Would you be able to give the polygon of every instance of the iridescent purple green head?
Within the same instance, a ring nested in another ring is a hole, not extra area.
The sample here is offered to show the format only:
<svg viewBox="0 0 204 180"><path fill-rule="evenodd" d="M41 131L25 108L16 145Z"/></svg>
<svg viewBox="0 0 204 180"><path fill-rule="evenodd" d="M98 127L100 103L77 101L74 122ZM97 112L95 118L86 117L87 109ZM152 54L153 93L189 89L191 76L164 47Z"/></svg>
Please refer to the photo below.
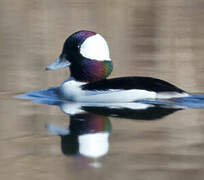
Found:
<svg viewBox="0 0 204 180"><path fill-rule="evenodd" d="M113 66L110 58L108 45L104 38L99 34L89 31L83 30L73 34L67 38L64 44L62 52L58 59L53 63L47 66L45 70L53 70L64 67L69 66L72 77L79 81L92 82L104 79L109 76L112 71Z"/></svg>

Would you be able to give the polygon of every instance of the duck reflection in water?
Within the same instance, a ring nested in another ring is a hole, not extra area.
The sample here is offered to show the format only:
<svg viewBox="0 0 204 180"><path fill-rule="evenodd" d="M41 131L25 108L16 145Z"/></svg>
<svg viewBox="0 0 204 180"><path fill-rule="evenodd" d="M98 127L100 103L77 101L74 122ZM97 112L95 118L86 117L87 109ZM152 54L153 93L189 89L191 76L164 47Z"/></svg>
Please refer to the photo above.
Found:
<svg viewBox="0 0 204 180"><path fill-rule="evenodd" d="M80 103L68 101L63 101L52 96L48 97L49 96L44 97L41 95L45 95L45 91L38 91L38 95L35 90L35 94L29 93L24 94L19 96L19 98L30 99L34 102L39 104L54 105L59 107L61 111L68 115L70 118L69 128L63 128L56 125L50 124L46 124L46 128L51 134L57 135L61 137L61 147L63 154L68 156L79 157L87 159L88 165L97 168L103 166L98 160L107 154L109 150L109 137L112 130L112 126L110 121L108 117L113 117L130 119L135 120L157 120L162 118L177 111L183 109L175 106L162 105L158 105L135 102L127 103Z"/></svg>
<svg viewBox="0 0 204 180"><path fill-rule="evenodd" d="M57 101L53 101L46 99L35 99L34 101L41 104L55 105L59 107L62 111L70 117L70 121L68 129L60 127L56 125L50 124L46 125L47 130L52 134L57 135L61 137L61 147L63 154L68 156L79 157L87 159L88 165L97 168L103 166L99 160L108 153L109 149L109 137L112 130L111 122L108 117L126 118L136 120L157 120L161 118L182 109L164 106L156 105L152 105L141 103L107 104L97 103L99 104L87 103L82 103Z"/></svg>
<svg viewBox="0 0 204 180"><path fill-rule="evenodd" d="M90 165L94 167L101 167L101 163L97 161L100 158L107 154L109 149L109 135L111 132L111 125L110 121L107 117L94 114L90 113L83 113L81 114L72 115L71 114L70 119L69 129L62 128L58 126L54 125L46 125L46 127L52 134L59 135L61 138L61 147L63 154L70 156L77 157L83 157L88 159L92 159L95 160L88 165Z"/></svg>

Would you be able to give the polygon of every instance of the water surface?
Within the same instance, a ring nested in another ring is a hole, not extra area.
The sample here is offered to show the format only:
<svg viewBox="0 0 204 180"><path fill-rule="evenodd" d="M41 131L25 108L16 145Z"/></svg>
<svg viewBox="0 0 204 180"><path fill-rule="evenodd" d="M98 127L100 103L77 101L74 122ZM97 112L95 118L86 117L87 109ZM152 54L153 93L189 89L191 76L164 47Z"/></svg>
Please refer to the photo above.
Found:
<svg viewBox="0 0 204 180"><path fill-rule="evenodd" d="M0 31L0 112L1 116L0 137L0 178L20 180L29 179L98 179L162 179L203 179L204 175L204 142L204 110L199 108L178 110L165 116L149 121L144 120L144 116L137 119L128 119L124 117L105 117L101 114L95 118L100 122L104 122L105 131L109 133L108 139L109 145L107 153L96 160L68 153L63 153L61 137L50 132L48 127L58 127L60 132L70 126L71 119L56 106L50 106L42 104L36 104L28 100L23 100L12 98L17 94L59 85L70 73L66 70L47 72L43 68L59 56L63 42L67 36L78 30L87 29L102 33L107 40L110 47L114 68L111 77L138 75L143 76L152 76L166 80L189 92L200 93L204 92L203 50L204 46L202 39L204 38L203 29L204 3L200 1L185 0L173 1L148 0L144 1L104 1L98 2L90 0L84 1L55 1L51 0L35 1L21 1L0 0L0 20L1 24Z"/></svg>

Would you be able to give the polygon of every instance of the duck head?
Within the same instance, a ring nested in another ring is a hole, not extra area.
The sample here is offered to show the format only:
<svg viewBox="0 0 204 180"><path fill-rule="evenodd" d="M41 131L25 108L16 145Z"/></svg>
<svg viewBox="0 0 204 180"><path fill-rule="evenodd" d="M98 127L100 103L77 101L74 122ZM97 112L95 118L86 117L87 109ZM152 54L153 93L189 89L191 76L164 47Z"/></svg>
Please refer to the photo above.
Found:
<svg viewBox="0 0 204 180"><path fill-rule="evenodd" d="M73 77L78 81L88 82L92 82L104 79L109 76L112 71L112 66L113 68L112 62L110 58L109 49L106 41L101 35L91 31L83 30L75 33L68 37L64 43L63 49L61 55L51 64L46 67L46 70L53 70L69 66L72 78Z"/></svg>

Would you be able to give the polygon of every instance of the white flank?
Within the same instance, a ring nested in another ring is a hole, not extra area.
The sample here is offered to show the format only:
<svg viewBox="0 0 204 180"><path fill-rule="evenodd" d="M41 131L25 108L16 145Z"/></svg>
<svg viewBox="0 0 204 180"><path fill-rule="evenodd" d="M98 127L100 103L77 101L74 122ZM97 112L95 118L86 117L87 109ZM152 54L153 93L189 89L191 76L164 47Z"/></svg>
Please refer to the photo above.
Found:
<svg viewBox="0 0 204 180"><path fill-rule="evenodd" d="M154 92L143 90L108 90L106 91L98 91L98 94L92 95L89 94L93 94L89 92L91 91L85 91L85 95L77 97L76 98L77 101L82 102L90 102L107 103L111 102L113 103L117 102L122 103L130 102L142 99L152 99L156 98L156 93Z"/></svg>
<svg viewBox="0 0 204 180"><path fill-rule="evenodd" d="M76 80L71 79L71 80L64 82L60 87L61 95L66 99L77 102L99 103L113 103L118 102L123 103L130 102L142 99L155 99L156 97L156 93L154 92L143 90L117 90L97 91L91 91L83 90L81 89L81 85L85 84L85 83L74 81Z"/></svg>
<svg viewBox="0 0 204 180"><path fill-rule="evenodd" d="M80 154L81 154L88 157L94 158L98 158L106 154L107 154L109 147L108 136L109 138L109 133L105 132L101 133L88 134L82 135L78 137L79 143L79 150Z"/></svg>
<svg viewBox="0 0 204 180"><path fill-rule="evenodd" d="M95 35L90 37L85 40L82 44L80 48L80 54L87 58L96 60L101 61L107 60L111 61L109 51L108 45L104 38L99 34L97 34Z"/></svg>

